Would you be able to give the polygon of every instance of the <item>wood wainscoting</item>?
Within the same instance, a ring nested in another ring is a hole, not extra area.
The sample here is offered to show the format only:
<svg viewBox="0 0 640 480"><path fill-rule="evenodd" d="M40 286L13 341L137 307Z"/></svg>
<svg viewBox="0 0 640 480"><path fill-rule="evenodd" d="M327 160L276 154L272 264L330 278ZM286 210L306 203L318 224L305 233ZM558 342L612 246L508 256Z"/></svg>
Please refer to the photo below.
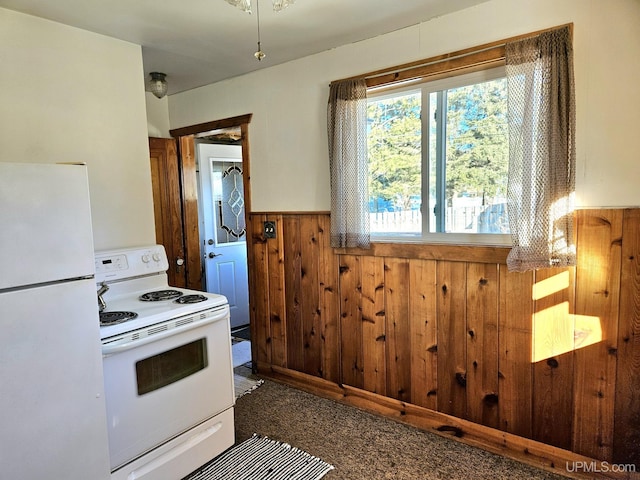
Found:
<svg viewBox="0 0 640 480"><path fill-rule="evenodd" d="M566 462L596 459L607 464L635 464L640 471L640 209L589 209L576 213L578 267L510 273L504 265L509 248L449 245L373 244L371 250L331 249L329 213L251 213L248 231L253 358L259 373L429 429L440 430L466 441L566 475ZM264 238L262 226L266 220L276 223L276 238ZM608 478L634 478L632 474L602 470L599 475Z"/></svg>

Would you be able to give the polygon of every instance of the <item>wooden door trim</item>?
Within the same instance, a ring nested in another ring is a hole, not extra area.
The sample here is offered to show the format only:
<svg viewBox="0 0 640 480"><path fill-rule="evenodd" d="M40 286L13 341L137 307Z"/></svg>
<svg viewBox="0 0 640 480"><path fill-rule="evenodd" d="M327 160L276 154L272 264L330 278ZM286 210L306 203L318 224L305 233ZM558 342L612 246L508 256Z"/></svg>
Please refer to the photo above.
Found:
<svg viewBox="0 0 640 480"><path fill-rule="evenodd" d="M196 134L218 129L233 128L241 128L241 138L243 169L243 181L245 208L245 224L249 226L249 217L251 210L250 167L250 160L248 127L253 114L247 114L198 124L170 130L170 134L175 138L178 146L182 180L183 184L182 195L185 241L185 262L187 266L187 276L188 288L203 289L202 280L202 262L198 218L198 212L197 193L198 189L196 173L194 142Z"/></svg>
<svg viewBox="0 0 640 480"><path fill-rule="evenodd" d="M239 116L197 124L170 130L169 132L172 137L177 138L181 136L194 135L212 130L236 127L242 127L243 124L248 124L251 122L252 114L246 114Z"/></svg>

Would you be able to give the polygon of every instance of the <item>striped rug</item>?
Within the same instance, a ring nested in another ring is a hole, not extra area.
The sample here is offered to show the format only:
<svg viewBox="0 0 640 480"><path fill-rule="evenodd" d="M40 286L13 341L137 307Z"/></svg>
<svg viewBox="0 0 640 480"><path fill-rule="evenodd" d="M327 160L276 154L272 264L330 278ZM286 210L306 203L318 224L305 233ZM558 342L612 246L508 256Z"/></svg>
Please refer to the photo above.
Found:
<svg viewBox="0 0 640 480"><path fill-rule="evenodd" d="M250 393L264 383L264 380L255 378L249 378L245 376L237 374L234 374L234 380L235 398L237 399L249 393Z"/></svg>
<svg viewBox="0 0 640 480"><path fill-rule="evenodd" d="M251 438L228 450L183 480L318 480L335 467L318 458L288 444L279 442L254 434Z"/></svg>

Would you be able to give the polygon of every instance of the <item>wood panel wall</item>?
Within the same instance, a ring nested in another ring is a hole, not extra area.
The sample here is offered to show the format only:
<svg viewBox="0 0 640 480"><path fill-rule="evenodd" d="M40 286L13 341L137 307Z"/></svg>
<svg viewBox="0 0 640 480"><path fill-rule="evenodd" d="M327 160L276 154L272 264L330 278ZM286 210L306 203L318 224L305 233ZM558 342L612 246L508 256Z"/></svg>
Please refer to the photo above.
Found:
<svg viewBox="0 0 640 480"><path fill-rule="evenodd" d="M259 370L286 369L306 374L336 386L349 387L452 416L604 461L640 464L640 209L597 209L577 212L577 267L521 273L508 272L505 263L507 248L392 244L374 244L371 250L335 250L329 246L330 218L327 213L251 214L249 254L254 358ZM277 222L276 239L265 239L262 233L265 220Z"/></svg>

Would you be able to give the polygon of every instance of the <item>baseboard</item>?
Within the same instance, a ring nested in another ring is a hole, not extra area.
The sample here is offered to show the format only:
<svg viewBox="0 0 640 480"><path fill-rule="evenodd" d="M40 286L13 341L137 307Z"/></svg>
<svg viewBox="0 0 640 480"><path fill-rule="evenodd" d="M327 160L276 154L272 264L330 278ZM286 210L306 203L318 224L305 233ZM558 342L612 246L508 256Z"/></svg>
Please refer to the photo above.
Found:
<svg viewBox="0 0 640 480"><path fill-rule="evenodd" d="M590 480L599 479L638 479L637 474L625 472L612 472L612 464L580 455L573 452L448 415L425 408L345 385L341 385L321 378L285 368L258 362L256 366L259 374L265 377L310 393L408 424L421 429L516 460L529 465L570 478Z"/></svg>

